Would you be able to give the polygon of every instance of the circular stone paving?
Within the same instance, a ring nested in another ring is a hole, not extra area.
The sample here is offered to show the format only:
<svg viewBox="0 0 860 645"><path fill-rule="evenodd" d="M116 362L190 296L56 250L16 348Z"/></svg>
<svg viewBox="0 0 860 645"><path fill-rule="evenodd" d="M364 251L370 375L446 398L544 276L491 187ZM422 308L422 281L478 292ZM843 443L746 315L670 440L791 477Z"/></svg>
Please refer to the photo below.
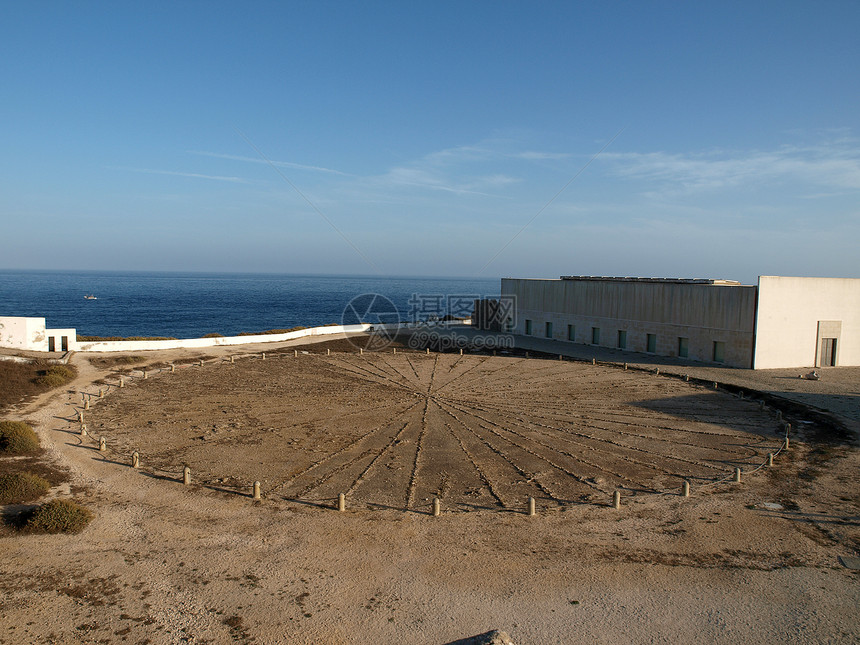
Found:
<svg viewBox="0 0 860 645"><path fill-rule="evenodd" d="M260 480L265 498L330 504L342 492L354 503L400 509L426 509L433 497L442 497L447 509L522 508L529 496L548 504L606 500L617 489L633 492L677 491L684 479L697 486L761 464L780 444L774 419L756 403L685 382L644 373L579 363L512 357L407 353L323 354L291 353L265 359L249 358L185 367L114 390L94 406L88 421L93 436L105 436L114 456L125 461L134 449L140 451L142 469L177 478L187 463L195 483L248 493L252 481Z"/></svg>

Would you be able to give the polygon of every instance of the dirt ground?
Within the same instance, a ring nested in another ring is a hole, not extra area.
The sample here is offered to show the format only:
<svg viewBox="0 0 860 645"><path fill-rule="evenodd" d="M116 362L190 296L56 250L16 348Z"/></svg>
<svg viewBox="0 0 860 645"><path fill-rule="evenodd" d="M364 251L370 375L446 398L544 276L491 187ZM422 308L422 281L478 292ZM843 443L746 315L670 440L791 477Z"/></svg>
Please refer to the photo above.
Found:
<svg viewBox="0 0 860 645"><path fill-rule="evenodd" d="M31 421L97 518L80 536L0 536L0 643L445 643L495 628L507 631L518 645L582 642L858 642L859 574L839 562L860 552L860 502L857 451L793 409L785 412L795 431L770 468L760 466L783 445L775 408L697 383L631 370L517 356L358 352L350 343L332 341L295 350L287 345L212 349L202 367L190 351L147 353L147 378L137 369L126 373L122 389L114 367L74 356L80 375L68 390L26 403L13 415ZM251 500L251 483L261 481L263 500ZM337 493L346 493L347 512L335 510ZM442 515L431 515L432 497L441 498ZM525 513L528 496L536 499L537 516ZM613 491L621 490L621 509L610 506ZM192 485L181 484L185 464L191 469ZM691 497L679 495L682 480L690 481ZM141 468L129 467L133 450L140 453ZM80 436L80 410L90 436ZM741 483L731 481L735 467L743 471ZM99 436L105 436L108 450L98 451Z"/></svg>

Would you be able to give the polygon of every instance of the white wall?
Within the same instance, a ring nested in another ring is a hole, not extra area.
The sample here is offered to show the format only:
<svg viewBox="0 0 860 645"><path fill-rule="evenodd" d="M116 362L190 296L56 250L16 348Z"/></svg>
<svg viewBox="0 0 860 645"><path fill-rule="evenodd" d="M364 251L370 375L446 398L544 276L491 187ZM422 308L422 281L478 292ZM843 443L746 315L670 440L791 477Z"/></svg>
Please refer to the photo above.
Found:
<svg viewBox="0 0 860 645"><path fill-rule="evenodd" d="M837 366L860 366L860 279L761 276L759 280L754 365L755 369L802 367L815 366L819 321L841 321L841 331L837 346Z"/></svg>
<svg viewBox="0 0 860 645"><path fill-rule="evenodd" d="M0 347L33 351L47 351L48 347L47 342L45 318L29 317L0 317Z"/></svg>
<svg viewBox="0 0 860 645"><path fill-rule="evenodd" d="M205 347L238 345L256 343L266 343L281 342L305 337L352 332L360 332L368 330L371 325L367 324L357 324L355 325L339 325L309 328L281 334L267 334L244 336L165 340L133 341L105 341L83 342L78 344L78 351L100 352L157 350L181 348L200 348Z"/></svg>
<svg viewBox="0 0 860 645"><path fill-rule="evenodd" d="M50 346L47 339L54 338L55 348L56 352L64 351L62 348L62 338L66 336L68 346L66 351L77 351L78 349L76 329L70 328L65 329L46 329L45 332L46 337L45 346L46 352Z"/></svg>

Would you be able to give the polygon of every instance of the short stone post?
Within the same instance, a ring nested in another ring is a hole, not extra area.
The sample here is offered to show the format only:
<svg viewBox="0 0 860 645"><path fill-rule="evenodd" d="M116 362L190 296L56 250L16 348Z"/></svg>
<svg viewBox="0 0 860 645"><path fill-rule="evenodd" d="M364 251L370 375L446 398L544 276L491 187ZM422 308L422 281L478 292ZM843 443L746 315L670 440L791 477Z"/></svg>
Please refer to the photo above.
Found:
<svg viewBox="0 0 860 645"><path fill-rule="evenodd" d="M199 362L199 366L202 367L203 367L204 363L203 359L200 359Z"/></svg>
<svg viewBox="0 0 860 645"><path fill-rule="evenodd" d="M345 494L341 492L338 496L338 511L343 513L346 509L346 503Z"/></svg>
<svg viewBox="0 0 860 645"><path fill-rule="evenodd" d="M734 471L734 475L733 480L734 482L739 483L741 482L741 477L742 473L741 469L738 466Z"/></svg>
<svg viewBox="0 0 860 645"><path fill-rule="evenodd" d="M253 491L252 498L255 500L261 500L261 485L259 481L255 481L253 484Z"/></svg>
<svg viewBox="0 0 860 645"><path fill-rule="evenodd" d="M143 372L143 378L145 381L148 377L148 373L147 370L144 369Z"/></svg>
<svg viewBox="0 0 860 645"><path fill-rule="evenodd" d="M789 446L789 438L787 435L785 438L785 449L788 450Z"/></svg>
<svg viewBox="0 0 860 645"><path fill-rule="evenodd" d="M232 364L235 363L235 356L231 355L230 359L230 363Z"/></svg>
<svg viewBox="0 0 860 645"><path fill-rule="evenodd" d="M99 451L101 452L105 452L106 450L106 438L104 437L100 437L99 442Z"/></svg>
<svg viewBox="0 0 860 645"><path fill-rule="evenodd" d="M563 361L563 357L560 353L559 356L559 361Z"/></svg>
<svg viewBox="0 0 860 645"><path fill-rule="evenodd" d="M82 423L84 423L84 416L83 411L79 411L79 421Z"/></svg>
<svg viewBox="0 0 860 645"><path fill-rule="evenodd" d="M396 347L394 347L393 350L393 354L397 355L396 354Z"/></svg>
<svg viewBox="0 0 860 645"><path fill-rule="evenodd" d="M592 359L592 365L596 365L596 359L594 356Z"/></svg>
<svg viewBox="0 0 860 645"><path fill-rule="evenodd" d="M359 348L360 350L360 355L363 355L363 348Z"/></svg>
<svg viewBox="0 0 860 645"><path fill-rule="evenodd" d="M441 505L440 501L438 497L433 497L432 515L437 518L441 513Z"/></svg>
<svg viewBox="0 0 860 645"><path fill-rule="evenodd" d="M89 410L90 408L90 403L88 398L84 403L84 408L85 410Z"/></svg>
<svg viewBox="0 0 860 645"><path fill-rule="evenodd" d="M655 368L655 375L658 375L658 377L660 373L659 368Z"/></svg>
<svg viewBox="0 0 860 645"><path fill-rule="evenodd" d="M463 351L462 347L459 351L459 353L462 357L463 353Z"/></svg>
<svg viewBox="0 0 860 645"><path fill-rule="evenodd" d="M529 359L529 353L527 350L525 353L525 358Z"/></svg>
<svg viewBox="0 0 860 645"><path fill-rule="evenodd" d="M120 388L124 388L125 385L124 378L121 377L119 382L119 386Z"/></svg>
<svg viewBox="0 0 860 645"><path fill-rule="evenodd" d="M713 389L718 389L718 384L717 382L713 382Z"/></svg>
<svg viewBox="0 0 860 645"><path fill-rule="evenodd" d="M430 348L428 347L426 349L425 347L425 352L428 356L430 353Z"/></svg>
<svg viewBox="0 0 860 645"><path fill-rule="evenodd" d="M104 394L104 392L102 388L99 388L98 393L99 398L103 398Z"/></svg>
<svg viewBox="0 0 860 645"><path fill-rule="evenodd" d="M774 459L773 453L769 453L768 456L767 461L767 465L768 467L772 467L773 465L773 457Z"/></svg>
<svg viewBox="0 0 860 645"><path fill-rule="evenodd" d="M688 374L685 374L684 376L684 380L687 382L689 382L690 378Z"/></svg>
<svg viewBox="0 0 860 645"><path fill-rule="evenodd" d="M330 353L330 348L327 348L326 354L328 355L326 356L329 356L331 352Z"/></svg>
<svg viewBox="0 0 860 645"><path fill-rule="evenodd" d="M625 362L623 365L623 368L626 372L628 369L628 364Z"/></svg>
<svg viewBox="0 0 860 645"><path fill-rule="evenodd" d="M183 485L191 485L191 471L190 467L186 465L183 469Z"/></svg>
<svg viewBox="0 0 860 645"><path fill-rule="evenodd" d="M132 464L132 467L136 469L139 468L139 452L135 450L132 454L131 460Z"/></svg>
<svg viewBox="0 0 860 645"><path fill-rule="evenodd" d="M621 502L621 498L620 491L616 490L613 494L613 498L612 505L614 509L620 509Z"/></svg>
<svg viewBox="0 0 860 645"><path fill-rule="evenodd" d="M261 360L265 361L266 359L266 355L264 351L261 355Z"/></svg>
<svg viewBox="0 0 860 645"><path fill-rule="evenodd" d="M171 373L175 373L175 365L173 364L171 364L170 369Z"/></svg>
<svg viewBox="0 0 860 645"><path fill-rule="evenodd" d="M297 357L298 353L298 351L296 350L294 350L294 357Z"/></svg>
<svg viewBox="0 0 860 645"><path fill-rule="evenodd" d="M87 426L84 424L82 424L80 428L80 436L87 436Z"/></svg>
<svg viewBox="0 0 860 645"><path fill-rule="evenodd" d="M536 516L536 505L534 497L529 497L528 500L527 514L530 516Z"/></svg>
<svg viewBox="0 0 860 645"><path fill-rule="evenodd" d="M681 491L681 495L684 497L689 497L690 495L690 486L689 482L685 480L682 483Z"/></svg>

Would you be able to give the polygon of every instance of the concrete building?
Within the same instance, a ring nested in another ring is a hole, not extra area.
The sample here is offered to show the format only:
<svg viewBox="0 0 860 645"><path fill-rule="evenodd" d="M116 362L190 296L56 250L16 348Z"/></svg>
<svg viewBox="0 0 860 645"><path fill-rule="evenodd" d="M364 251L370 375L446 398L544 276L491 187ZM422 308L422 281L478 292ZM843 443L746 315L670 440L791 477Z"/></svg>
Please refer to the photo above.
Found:
<svg viewBox="0 0 860 645"><path fill-rule="evenodd" d="M46 329L46 318L30 317L0 317L0 347L13 349L48 352L63 351L77 351L76 329Z"/></svg>
<svg viewBox="0 0 860 645"><path fill-rule="evenodd" d="M757 285L743 285L734 281L721 280L563 276L559 280L502 278L501 295L513 312L502 326L513 333L592 345L754 369L792 367L860 365L860 279L808 278L761 276Z"/></svg>

